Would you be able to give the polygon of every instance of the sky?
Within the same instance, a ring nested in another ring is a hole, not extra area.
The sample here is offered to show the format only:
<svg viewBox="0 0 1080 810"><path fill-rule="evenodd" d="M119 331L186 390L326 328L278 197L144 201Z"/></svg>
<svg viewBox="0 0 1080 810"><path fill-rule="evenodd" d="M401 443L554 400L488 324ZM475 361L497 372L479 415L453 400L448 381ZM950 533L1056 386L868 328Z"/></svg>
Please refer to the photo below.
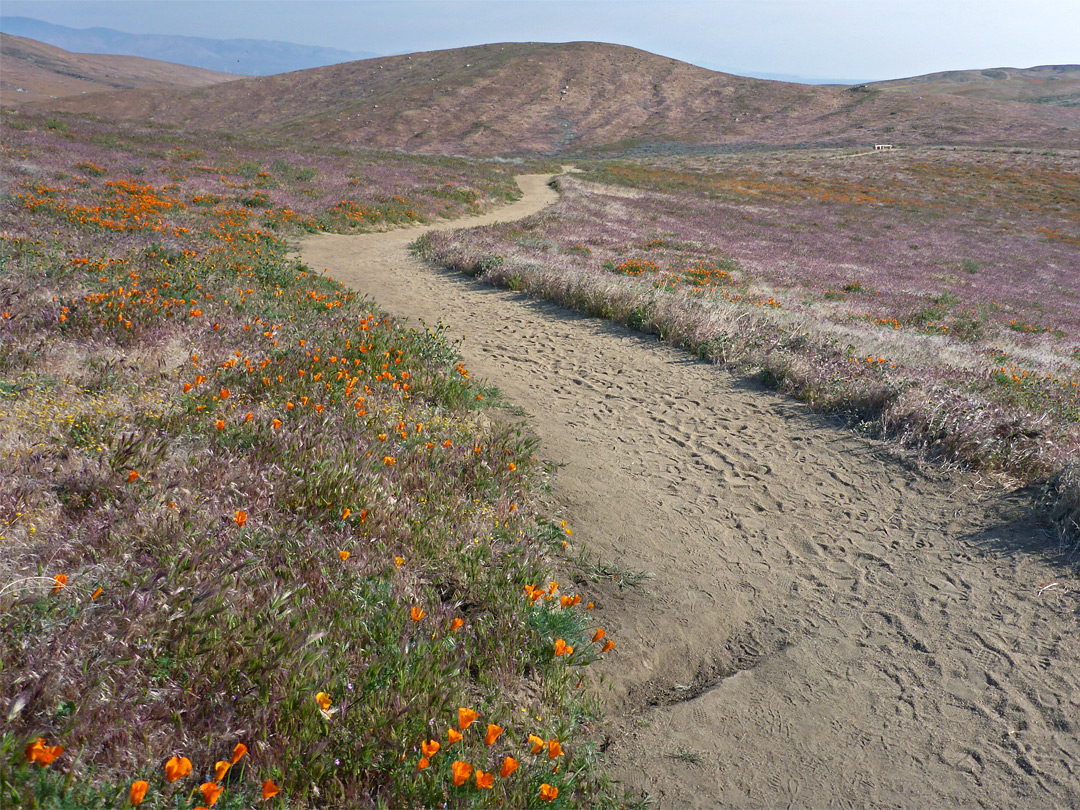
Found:
<svg viewBox="0 0 1080 810"><path fill-rule="evenodd" d="M747 75L849 83L906 77L944 70L1080 63L1080 0L711 0L589 0L585 3L559 0L275 0L3 0L3 15L30 17L75 28L104 27L128 32L277 40L387 55L507 41L602 41L632 46L715 70Z"/></svg>

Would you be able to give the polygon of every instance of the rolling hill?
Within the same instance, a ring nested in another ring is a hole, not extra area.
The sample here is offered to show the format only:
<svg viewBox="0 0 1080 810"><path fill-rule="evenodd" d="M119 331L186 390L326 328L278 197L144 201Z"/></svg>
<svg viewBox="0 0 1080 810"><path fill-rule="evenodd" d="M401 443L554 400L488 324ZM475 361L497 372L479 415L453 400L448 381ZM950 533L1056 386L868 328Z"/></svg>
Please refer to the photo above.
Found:
<svg viewBox="0 0 1080 810"><path fill-rule="evenodd" d="M17 16L2 16L0 20L0 31L32 39L70 51L83 53L139 56L212 70L251 76L267 75L372 57L378 54L349 52L340 49L258 39L222 39L179 35L137 34L101 27L80 29Z"/></svg>
<svg viewBox="0 0 1080 810"><path fill-rule="evenodd" d="M234 75L137 57L72 53L37 41L0 33L0 105L6 106L102 92L143 88L194 87L216 84L236 79Z"/></svg>
<svg viewBox="0 0 1080 810"><path fill-rule="evenodd" d="M1080 65L1049 65L1023 69L1003 68L939 72L915 77L873 83L868 86L876 89L921 94L948 94L974 99L1014 101L1061 106L1080 107Z"/></svg>
<svg viewBox="0 0 1080 810"><path fill-rule="evenodd" d="M56 102L59 109L208 129L247 130L426 153L551 155L633 150L677 150L692 147L750 148L804 145L858 145L884 140L900 144L1073 144L1080 136L1080 117L1075 110L1020 103L890 92L868 87L838 88L759 80L717 72L624 46L582 42L497 44L373 59L187 90L140 90Z"/></svg>

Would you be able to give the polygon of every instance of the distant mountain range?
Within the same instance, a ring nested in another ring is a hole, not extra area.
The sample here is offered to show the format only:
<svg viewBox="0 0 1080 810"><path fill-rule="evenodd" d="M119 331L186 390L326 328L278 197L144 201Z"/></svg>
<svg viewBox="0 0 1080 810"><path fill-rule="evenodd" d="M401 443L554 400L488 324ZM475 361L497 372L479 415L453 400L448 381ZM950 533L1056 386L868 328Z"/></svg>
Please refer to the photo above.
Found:
<svg viewBox="0 0 1080 810"><path fill-rule="evenodd" d="M139 57L73 53L30 39L0 33L0 105L10 106L32 102L48 102L53 99L119 90L201 86L239 79L236 75Z"/></svg>
<svg viewBox="0 0 1080 810"><path fill-rule="evenodd" d="M576 43L505 43L363 60L273 76L244 79L189 89L130 90L54 100L48 107L123 119L144 120L207 130L245 130L314 140L422 152L478 155L592 155L681 152L688 149L733 150L799 146L858 146L872 143L1013 146L1075 148L1080 142L1080 110L1071 107L997 100L936 92L860 85L845 88L770 81L717 72L625 46L580 41Z"/></svg>
<svg viewBox="0 0 1080 810"><path fill-rule="evenodd" d="M218 39L173 35L133 34L106 28L77 29L19 16L0 16L0 32L39 41L74 53L136 56L246 76L264 76L373 57L379 54L363 52L355 53L338 49L254 39Z"/></svg>

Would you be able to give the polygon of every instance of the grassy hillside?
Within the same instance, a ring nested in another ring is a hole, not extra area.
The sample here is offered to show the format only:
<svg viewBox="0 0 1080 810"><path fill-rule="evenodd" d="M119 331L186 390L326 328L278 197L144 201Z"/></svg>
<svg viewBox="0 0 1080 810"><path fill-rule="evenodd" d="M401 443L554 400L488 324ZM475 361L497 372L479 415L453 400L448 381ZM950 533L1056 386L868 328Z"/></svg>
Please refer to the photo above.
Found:
<svg viewBox="0 0 1080 810"><path fill-rule="evenodd" d="M7 106L70 96L139 88L195 87L219 83L236 79L234 75L137 57L73 53L32 40L0 33L0 48L3 58L3 73L0 77L0 104Z"/></svg>
<svg viewBox="0 0 1080 810"><path fill-rule="evenodd" d="M204 141L144 128L119 134L96 122L5 113L0 264L0 653L0 793L5 807L121 807L140 797L147 808L247 807L262 799L285 806L593 807L615 801L597 772L581 685L587 663L602 652L582 593L549 573L569 542L569 528L544 516L536 495L547 474L531 455L531 440L492 409L498 393L471 378L442 330L407 331L340 284L287 258L289 235L323 227L364 228L464 211L505 195L511 179L504 169L460 161L290 149L236 139Z"/></svg>
<svg viewBox="0 0 1080 810"><path fill-rule="evenodd" d="M975 99L1022 102L1067 107L1080 106L1080 65L1048 65L1024 69L1002 68L975 70L949 71L902 79L871 83L870 87L886 91L919 94L946 94Z"/></svg>
<svg viewBox="0 0 1080 810"><path fill-rule="evenodd" d="M623 46L594 43L545 44L529 43L489 45L369 60L186 91L139 91L57 103L60 108L123 119L156 121L197 128L268 132L329 142L405 149L412 152L487 155L622 152L628 149L678 151L692 145L743 149L767 146L850 145L885 141L906 144L977 144L1058 145L1074 142L1080 131L1080 116L1067 109L937 96L926 98L859 87L850 89L773 82L723 74Z"/></svg>

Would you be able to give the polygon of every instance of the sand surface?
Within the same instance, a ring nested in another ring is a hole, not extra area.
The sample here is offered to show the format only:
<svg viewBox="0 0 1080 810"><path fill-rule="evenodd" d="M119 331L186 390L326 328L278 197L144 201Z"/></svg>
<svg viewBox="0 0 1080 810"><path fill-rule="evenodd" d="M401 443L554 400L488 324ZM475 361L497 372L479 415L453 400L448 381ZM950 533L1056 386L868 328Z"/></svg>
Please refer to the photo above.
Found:
<svg viewBox="0 0 1080 810"><path fill-rule="evenodd" d="M608 712L603 748L610 771L628 787L647 791L664 808L769 807L1080 808L1080 584L1042 552L1051 545L1023 497L985 486L973 478L924 467L884 444L863 438L802 406L631 331L420 263L405 251L423 227L376 234L311 236L300 245L304 262L370 295L391 313L433 324L440 316L464 342L465 364L526 410L544 456L560 463L554 499L590 558L653 575L639 588L620 588L610 579L582 586L598 604L597 617L619 644L597 667L605 678L598 690ZM557 197L541 175L518 178L526 196L493 214L434 227L486 224L535 213Z"/></svg>

